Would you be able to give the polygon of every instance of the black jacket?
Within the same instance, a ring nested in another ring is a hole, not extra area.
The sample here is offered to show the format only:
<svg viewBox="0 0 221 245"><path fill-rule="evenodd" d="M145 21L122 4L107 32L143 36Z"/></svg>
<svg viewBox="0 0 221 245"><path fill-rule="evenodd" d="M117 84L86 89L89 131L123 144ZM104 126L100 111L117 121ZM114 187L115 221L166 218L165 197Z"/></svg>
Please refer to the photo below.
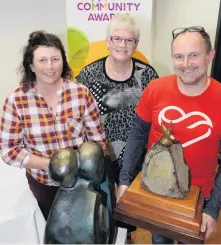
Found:
<svg viewBox="0 0 221 245"><path fill-rule="evenodd" d="M125 150L122 168L120 172L119 185L130 185L134 178L136 177L137 173L141 168L143 162L143 158L145 154L151 123L146 122L140 118L136 114L136 116L131 126L126 145ZM216 220L218 219L219 212L221 205L221 167L220 165L215 181L215 185L213 190L211 196L205 206L204 211L206 213L212 217Z"/></svg>
<svg viewBox="0 0 221 245"><path fill-rule="evenodd" d="M215 184L210 197L204 209L204 212L209 215L213 217L216 221L217 220L219 215L219 211L221 207L221 166L219 162L219 166L215 181Z"/></svg>

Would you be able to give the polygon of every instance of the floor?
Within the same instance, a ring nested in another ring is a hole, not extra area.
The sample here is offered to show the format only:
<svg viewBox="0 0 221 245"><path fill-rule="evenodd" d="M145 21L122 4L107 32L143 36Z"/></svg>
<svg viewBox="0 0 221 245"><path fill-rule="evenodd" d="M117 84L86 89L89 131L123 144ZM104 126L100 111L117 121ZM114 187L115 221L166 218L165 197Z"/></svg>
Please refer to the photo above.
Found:
<svg viewBox="0 0 221 245"><path fill-rule="evenodd" d="M132 243L137 244L151 244L151 233L142 229L139 229L139 228L134 232L132 234ZM221 214L219 217L218 223L217 232L212 235L209 239L205 241L205 244L221 244Z"/></svg>

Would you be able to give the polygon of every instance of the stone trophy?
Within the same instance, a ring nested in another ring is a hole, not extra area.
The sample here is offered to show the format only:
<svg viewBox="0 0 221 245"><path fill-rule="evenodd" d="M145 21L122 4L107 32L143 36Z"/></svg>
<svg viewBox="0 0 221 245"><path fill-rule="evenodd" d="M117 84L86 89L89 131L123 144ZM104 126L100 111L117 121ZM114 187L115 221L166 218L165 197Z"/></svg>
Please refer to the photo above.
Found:
<svg viewBox="0 0 221 245"><path fill-rule="evenodd" d="M51 159L49 166L49 174L53 180L60 182L60 187L53 203L46 225L44 237L44 244L106 244L109 240L111 218L107 206L107 195L100 188L100 183L102 182L104 174L104 158L102 149L96 142L85 142L80 147L78 151L71 149L62 149L55 152Z"/></svg>
<svg viewBox="0 0 221 245"><path fill-rule="evenodd" d="M190 179L189 168L185 162L183 152L182 145L178 141L171 139L172 129L172 122L168 130L162 123L161 126L163 135L158 142L153 145L147 153L144 160L142 172L142 179L141 183L144 188L154 193L171 198L183 198L189 190L190 183Z"/></svg>
<svg viewBox="0 0 221 245"><path fill-rule="evenodd" d="M184 160L182 145L171 137L172 131L172 122L167 130L162 124L162 137L150 149L147 153L144 160L142 172L137 175L129 187L125 192L117 204L114 216L116 220L122 220L128 224L152 231L153 233L160 234L179 241L186 244L194 244L203 243L204 239L204 234L200 231L204 198L198 186L190 185L190 178L189 169Z"/></svg>

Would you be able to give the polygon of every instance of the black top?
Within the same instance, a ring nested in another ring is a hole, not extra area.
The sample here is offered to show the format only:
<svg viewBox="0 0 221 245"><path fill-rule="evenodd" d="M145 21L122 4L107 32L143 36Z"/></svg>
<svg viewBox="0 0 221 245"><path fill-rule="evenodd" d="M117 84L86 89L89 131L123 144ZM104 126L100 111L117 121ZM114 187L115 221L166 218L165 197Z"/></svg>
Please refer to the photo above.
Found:
<svg viewBox="0 0 221 245"><path fill-rule="evenodd" d="M117 162L120 167L122 165L124 150L129 130L135 116L135 109L137 104L144 89L151 80L158 78L157 74L153 67L139 60L132 58L133 68L132 73L130 78L124 81L117 81L110 78L106 72L105 65L107 57L105 57L86 66L77 77L77 81L87 86L95 98L99 108L106 136L109 141L111 150L111 160Z"/></svg>

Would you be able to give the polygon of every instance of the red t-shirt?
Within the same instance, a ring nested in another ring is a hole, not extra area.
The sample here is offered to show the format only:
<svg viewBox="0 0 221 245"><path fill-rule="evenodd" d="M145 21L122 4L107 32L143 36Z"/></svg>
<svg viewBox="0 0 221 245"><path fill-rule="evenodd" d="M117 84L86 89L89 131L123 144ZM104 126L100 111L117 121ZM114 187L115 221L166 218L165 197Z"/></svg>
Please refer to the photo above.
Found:
<svg viewBox="0 0 221 245"><path fill-rule="evenodd" d="M148 144L148 149L162 136L161 121L168 129L172 120L173 123L173 130L172 134L175 139L181 142L184 150L184 157L190 169L192 185L200 186L205 197L209 197L212 189L214 185L215 171L218 160L219 143L221 138L221 84L212 78L208 88L200 95L196 96L187 96L181 93L178 88L176 75L172 75L167 77L156 79L151 82L144 91L140 101L137 107L137 115L146 122L152 122Z"/></svg>

